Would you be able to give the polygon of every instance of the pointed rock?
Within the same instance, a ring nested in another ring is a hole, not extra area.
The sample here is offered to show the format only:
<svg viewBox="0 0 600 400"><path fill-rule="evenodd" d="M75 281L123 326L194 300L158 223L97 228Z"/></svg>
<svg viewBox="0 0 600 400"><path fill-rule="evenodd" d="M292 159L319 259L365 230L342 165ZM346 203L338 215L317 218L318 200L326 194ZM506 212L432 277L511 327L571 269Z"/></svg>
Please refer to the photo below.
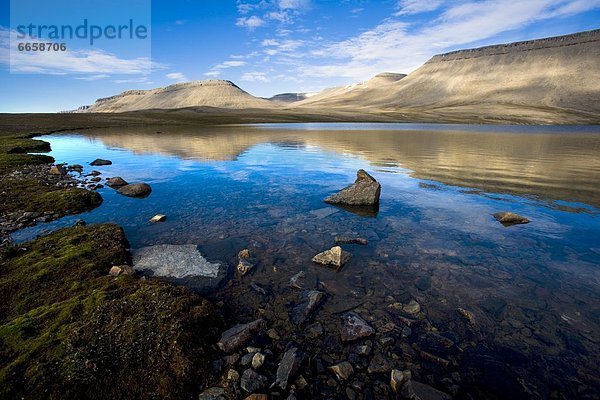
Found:
<svg viewBox="0 0 600 400"><path fill-rule="evenodd" d="M494 218L505 226L509 226L519 224L526 224L530 222L528 219L517 214L510 212L501 212L493 214Z"/></svg>
<svg viewBox="0 0 600 400"><path fill-rule="evenodd" d="M345 251L339 246L335 246L330 249L318 254L313 257L312 261L320 264L328 266L329 265L338 268L342 267L351 257L351 254Z"/></svg>
<svg viewBox="0 0 600 400"><path fill-rule="evenodd" d="M353 206L374 206L379 204L381 185L371 176L365 171L361 169L357 173L357 179L353 184L343 189L339 192L333 195L328 197L324 200L326 203Z"/></svg>
<svg viewBox="0 0 600 400"><path fill-rule="evenodd" d="M259 319L247 324L240 324L233 327L222 333L221 338L217 344L220 349L226 353L231 353L243 347L257 333L266 326L266 321Z"/></svg>
<svg viewBox="0 0 600 400"><path fill-rule="evenodd" d="M276 378L275 385L284 390L286 390L289 381L299 369L302 363L304 356L302 352L296 347L291 347L285 352L276 372Z"/></svg>
<svg viewBox="0 0 600 400"><path fill-rule="evenodd" d="M348 342L364 338L371 336L375 334L375 330L365 321L358 315L354 311L346 314L342 317L343 321L342 327L340 335L343 342Z"/></svg>
<svg viewBox="0 0 600 400"><path fill-rule="evenodd" d="M292 322L297 325L307 322L325 298L327 296L324 292L313 290L305 290L300 293L298 303L293 308L291 312L290 318Z"/></svg>

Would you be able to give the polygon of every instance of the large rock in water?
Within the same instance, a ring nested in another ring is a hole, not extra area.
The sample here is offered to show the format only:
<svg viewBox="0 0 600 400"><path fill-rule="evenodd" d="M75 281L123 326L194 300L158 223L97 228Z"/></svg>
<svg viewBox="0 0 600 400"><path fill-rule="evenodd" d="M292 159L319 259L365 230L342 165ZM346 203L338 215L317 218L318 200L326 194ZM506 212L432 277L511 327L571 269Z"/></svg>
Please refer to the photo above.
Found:
<svg viewBox="0 0 600 400"><path fill-rule="evenodd" d="M123 178L116 176L118 177L113 177L108 179L106 183L109 187L113 188L117 188L122 187L128 185L128 181L127 183Z"/></svg>
<svg viewBox="0 0 600 400"><path fill-rule="evenodd" d="M95 166L101 166L112 165L112 163L110 160L100 159L96 159L90 163L90 165Z"/></svg>
<svg viewBox="0 0 600 400"><path fill-rule="evenodd" d="M353 206L375 206L379 204L381 185L371 176L365 171L361 169L357 173L357 179L353 184L343 189L339 192L333 195L328 197L324 200L326 203Z"/></svg>
<svg viewBox="0 0 600 400"><path fill-rule="evenodd" d="M121 194L130 197L135 197L139 198L146 197L151 193L152 189L148 184L144 183L137 183L135 184L128 184L119 188L117 191Z"/></svg>
<svg viewBox="0 0 600 400"><path fill-rule="evenodd" d="M509 226L519 224L526 224L530 222L528 219L517 214L510 212L501 212L493 214L494 218L505 226Z"/></svg>

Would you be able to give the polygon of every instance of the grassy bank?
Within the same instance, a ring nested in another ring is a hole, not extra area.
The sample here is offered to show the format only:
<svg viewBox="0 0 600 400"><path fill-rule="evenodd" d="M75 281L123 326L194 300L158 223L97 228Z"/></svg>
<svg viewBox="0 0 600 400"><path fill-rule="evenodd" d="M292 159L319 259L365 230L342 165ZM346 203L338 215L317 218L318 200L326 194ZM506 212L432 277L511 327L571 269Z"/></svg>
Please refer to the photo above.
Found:
<svg viewBox="0 0 600 400"><path fill-rule="evenodd" d="M0 398L189 398L200 389L207 378L211 349L219 322L210 304L190 291L155 280L143 280L133 276L109 277L108 272L113 265L122 265L128 262L127 243L122 230L116 225L108 224L85 227L66 228L32 242L4 250L1 256L0 285Z"/></svg>

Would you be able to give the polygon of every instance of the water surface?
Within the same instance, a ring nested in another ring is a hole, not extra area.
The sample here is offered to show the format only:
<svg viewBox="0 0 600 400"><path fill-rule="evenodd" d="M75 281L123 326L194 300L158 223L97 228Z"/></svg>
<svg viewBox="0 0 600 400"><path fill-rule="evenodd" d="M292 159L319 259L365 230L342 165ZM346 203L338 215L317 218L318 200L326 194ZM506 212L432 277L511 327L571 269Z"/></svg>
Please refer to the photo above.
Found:
<svg viewBox="0 0 600 400"><path fill-rule="evenodd" d="M532 389L545 397L555 388L570 397L593 390L598 375L600 295L600 129L592 127L490 127L447 125L381 124L270 124L253 126L124 128L45 136L57 161L85 164L98 157L113 160L112 166L96 167L106 176L121 176L130 182L147 181L154 190L148 199L127 199L109 188L100 189L105 203L94 211L15 233L14 239L25 240L83 217L87 222L115 221L123 226L133 249L155 244L198 244L209 259L235 265L236 253L247 246L259 261L253 274L224 289L220 296L227 296L245 312L259 308L281 330L287 329L287 307L295 293L286 285L290 277L301 270L307 272L306 284L326 288L331 295L316 318L334 335L338 312L354 307L383 321L393 319L387 312L389 304L417 299L429 325L450 335L469 351L451 355L466 375L484 373L488 367L477 364L483 355L510 367L496 387L480 377L476 381L491 386L485 390L500 390L506 376L525 374ZM322 199L352 182L359 167L369 171L382 185L381 206L376 216L366 217L323 204ZM313 255L332 246L334 235L355 235L369 239L368 246L345 246L354 256L339 273L310 263ZM495 221L490 214L510 210L529 218L533 223L506 228ZM456 311L459 307L471 311L477 320L476 328L464 328ZM248 289L250 281L270 289L266 299ZM158 212L168 216L167 222L153 225L147 221ZM517 394L522 388L516 384L509 390ZM421 345L419 337L405 340Z"/></svg>

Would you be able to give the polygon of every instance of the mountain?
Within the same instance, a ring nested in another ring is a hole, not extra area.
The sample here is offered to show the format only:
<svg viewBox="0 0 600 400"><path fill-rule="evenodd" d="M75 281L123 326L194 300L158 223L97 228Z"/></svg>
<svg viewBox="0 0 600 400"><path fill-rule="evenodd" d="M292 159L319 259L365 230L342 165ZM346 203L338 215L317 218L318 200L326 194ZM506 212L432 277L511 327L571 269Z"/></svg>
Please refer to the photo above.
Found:
<svg viewBox="0 0 600 400"><path fill-rule="evenodd" d="M375 94L379 93L407 76L405 74L385 72L379 74L365 82L345 86L330 88L324 90L310 97L303 101L296 104L300 106L305 105L320 104L320 105L336 103L336 101L347 102L359 98L368 98Z"/></svg>
<svg viewBox="0 0 600 400"><path fill-rule="evenodd" d="M115 96L99 99L85 111L90 112L121 112L151 109L176 109L190 107L211 107L233 109L272 108L277 107L275 103L250 95L231 82L224 80L205 80L185 83L180 83L161 88L149 90L135 90L127 91Z"/></svg>
<svg viewBox="0 0 600 400"><path fill-rule="evenodd" d="M268 98L268 100L284 104L292 103L304 100L310 97L313 94L307 93L281 93Z"/></svg>
<svg viewBox="0 0 600 400"><path fill-rule="evenodd" d="M494 115L512 118L536 116L552 118L552 115L573 114L600 119L600 30L586 32L551 38L491 46L436 55L405 78L391 83L373 84L367 89L359 84L345 89L326 90L298 104L323 108L370 109L384 112L388 111L461 113L465 115Z"/></svg>

